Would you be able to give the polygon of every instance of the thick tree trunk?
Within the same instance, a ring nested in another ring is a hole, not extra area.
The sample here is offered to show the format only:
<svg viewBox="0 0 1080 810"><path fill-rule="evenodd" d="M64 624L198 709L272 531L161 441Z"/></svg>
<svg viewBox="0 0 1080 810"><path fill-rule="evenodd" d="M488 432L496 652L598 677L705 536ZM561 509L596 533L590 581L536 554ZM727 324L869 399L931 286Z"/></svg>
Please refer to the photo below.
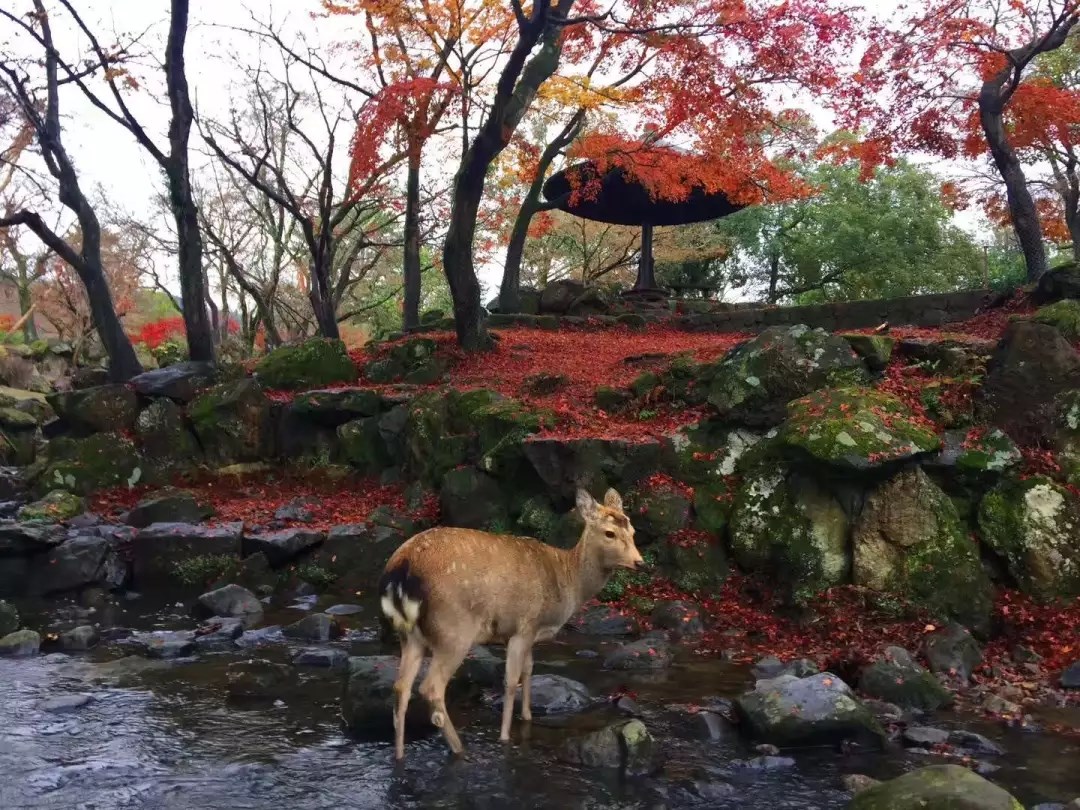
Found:
<svg viewBox="0 0 1080 810"><path fill-rule="evenodd" d="M506 255L498 302L499 311L505 313L514 313L520 311L520 276L524 249L527 241L529 228L533 217L539 209L538 203L541 184L534 182L520 208L512 228L511 236L506 251Z"/></svg>
<svg viewBox="0 0 1080 810"><path fill-rule="evenodd" d="M984 82L979 97L980 121L995 164L1005 184L1007 201L1014 229L1025 260L1028 281L1035 281L1049 269L1039 214L1027 184L1023 169L1015 150L1009 142L1003 116L1002 87L1009 77L1007 72Z"/></svg>
<svg viewBox="0 0 1080 810"><path fill-rule="evenodd" d="M489 347L490 339L484 327L480 285L475 272L472 254L479 206L482 196L487 162L473 161L463 166L455 181L451 218L444 246L444 268L453 301L456 333L459 345L467 351L479 351Z"/></svg>
<svg viewBox="0 0 1080 810"><path fill-rule="evenodd" d="M1080 263L1080 177L1077 173L1077 166L1073 163L1068 168L1066 176L1068 185L1064 190L1063 198L1065 219L1071 237L1073 260Z"/></svg>
<svg viewBox="0 0 1080 810"><path fill-rule="evenodd" d="M575 0L558 0L555 9L546 1L535 5L532 18L519 24L519 36L498 80L494 99L472 143L464 153L454 184L450 222L443 250L444 268L453 298L458 342L466 351L477 351L490 347L490 339L484 327L480 285L475 272L472 255L479 208L487 169L509 142L541 86L557 69L561 51L561 31L550 22L553 16L566 18ZM539 42L542 46L530 60L529 56Z"/></svg>
<svg viewBox="0 0 1080 810"><path fill-rule="evenodd" d="M329 271L330 257L325 254L316 258L310 266L310 284L309 299L312 305L314 316L321 336L334 339L340 339L340 332L332 297Z"/></svg>
<svg viewBox="0 0 1080 810"><path fill-rule="evenodd" d="M654 271L653 254L653 225L644 223L641 234L641 250L637 278L633 289L637 291L649 291L657 288Z"/></svg>
<svg viewBox="0 0 1080 810"><path fill-rule="evenodd" d="M412 150L408 159L404 231L403 270L404 293L403 310L403 326L406 330L417 327L420 323L421 273L419 209L420 205L420 181L421 157L418 150Z"/></svg>
<svg viewBox="0 0 1080 810"><path fill-rule="evenodd" d="M103 270L100 255L100 228L87 228L88 223L80 217L83 238L82 261L76 269L85 287L94 325L109 358L109 377L114 382L124 382L143 371L141 365L116 313Z"/></svg>
<svg viewBox="0 0 1080 810"><path fill-rule="evenodd" d="M164 166L168 181L170 204L176 220L178 241L178 266L189 355L192 360L214 362L214 340L206 306L206 283L202 260L203 247L195 203L190 181L188 145L193 114L186 74L184 51L188 27L189 0L171 0L171 18L165 58L166 81L172 115L168 132L170 152Z"/></svg>

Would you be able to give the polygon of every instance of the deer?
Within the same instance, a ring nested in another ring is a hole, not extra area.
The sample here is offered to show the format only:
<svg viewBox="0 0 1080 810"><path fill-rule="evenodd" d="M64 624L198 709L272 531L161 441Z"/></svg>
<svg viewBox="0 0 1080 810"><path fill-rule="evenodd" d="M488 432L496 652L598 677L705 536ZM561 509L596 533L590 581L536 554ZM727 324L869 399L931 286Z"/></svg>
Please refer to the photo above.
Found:
<svg viewBox="0 0 1080 810"><path fill-rule="evenodd" d="M432 655L429 667L418 691L430 708L432 725L440 729L454 757L464 755L464 748L445 706L446 686L475 644L502 643L506 645L505 688L499 740L509 742L516 691L521 682L521 720L531 722L530 692L534 644L551 639L584 603L595 596L618 568L636 569L645 563L634 542L635 529L623 511L622 497L613 489L607 489L602 505L581 487L576 491L576 506L585 524L578 542L571 550L561 549L532 538L441 526L413 535L390 556L378 585L381 611L396 632L402 648L394 688L395 759L404 760L405 717L415 681L427 651Z"/></svg>

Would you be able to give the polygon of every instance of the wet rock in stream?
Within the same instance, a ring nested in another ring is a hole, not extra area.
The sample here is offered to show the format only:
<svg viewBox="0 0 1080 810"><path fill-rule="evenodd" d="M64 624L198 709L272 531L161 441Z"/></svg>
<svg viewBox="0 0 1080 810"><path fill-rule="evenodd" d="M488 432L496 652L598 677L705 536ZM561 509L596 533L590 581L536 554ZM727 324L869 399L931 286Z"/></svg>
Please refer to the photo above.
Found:
<svg viewBox="0 0 1080 810"><path fill-rule="evenodd" d="M0 639L0 656L21 657L36 655L40 651L41 637L37 632L27 629L23 629L6 635Z"/></svg>
<svg viewBox="0 0 1080 810"><path fill-rule="evenodd" d="M220 617L257 617L263 613L263 605L253 593L240 585L230 584L205 593L198 597L195 609L196 615L202 618L215 616Z"/></svg>
<svg viewBox="0 0 1080 810"><path fill-rule="evenodd" d="M918 769L895 779L877 785L857 794L850 806L850 810L930 810L937 808L952 810L1023 810L1023 806L1009 793L966 768L954 765L938 765Z"/></svg>
<svg viewBox="0 0 1080 810"><path fill-rule="evenodd" d="M533 713L540 715L555 715L579 712L590 706L592 699L588 689L584 684L562 676L544 674L533 676L531 685L530 702ZM520 686L515 697L515 706L520 707L522 696ZM503 702L501 691L493 705L501 709Z"/></svg>
<svg viewBox="0 0 1080 810"><path fill-rule="evenodd" d="M653 774L662 766L662 753L659 745L642 722L635 719L612 724L600 730L567 740L563 744L556 755L561 761L581 766L617 769L629 775Z"/></svg>
<svg viewBox="0 0 1080 810"><path fill-rule="evenodd" d="M87 651L97 645L100 639L100 633L96 628L90 625L81 625L61 634L59 640L60 648L67 651Z"/></svg>
<svg viewBox="0 0 1080 810"><path fill-rule="evenodd" d="M828 743L849 740L873 747L881 747L886 735L867 707L861 703L847 684L834 674L826 672L800 679L790 675L783 675L775 679L758 681L755 689L737 699L734 705L751 738L783 746Z"/></svg>

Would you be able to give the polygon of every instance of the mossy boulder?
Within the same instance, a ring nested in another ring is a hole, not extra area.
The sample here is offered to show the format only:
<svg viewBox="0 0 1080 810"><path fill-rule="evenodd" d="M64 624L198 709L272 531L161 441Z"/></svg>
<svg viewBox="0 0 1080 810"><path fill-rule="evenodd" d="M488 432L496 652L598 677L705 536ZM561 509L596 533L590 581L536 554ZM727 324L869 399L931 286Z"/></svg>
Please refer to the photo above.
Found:
<svg viewBox="0 0 1080 810"><path fill-rule="evenodd" d="M4 600L0 600L0 637L3 637L18 630L20 626L20 619L18 611L15 606Z"/></svg>
<svg viewBox="0 0 1080 810"><path fill-rule="evenodd" d="M291 409L294 414L321 424L337 427L353 419L376 416L386 409L384 399L375 391L357 388L337 390L316 390L300 393L292 400Z"/></svg>
<svg viewBox="0 0 1080 810"><path fill-rule="evenodd" d="M418 385L436 383L445 373L445 363L436 355L437 343L429 338L417 337L394 344L381 356L367 363L364 368L364 377L374 383L405 382Z"/></svg>
<svg viewBox="0 0 1080 810"><path fill-rule="evenodd" d="M253 379L246 378L220 384L200 395L188 405L188 417L196 435L208 458L222 465L261 460L267 454L269 437L270 403L260 385Z"/></svg>
<svg viewBox="0 0 1080 810"><path fill-rule="evenodd" d="M183 469L192 466L201 453L194 436L186 425L181 407L169 399L156 399L140 412L135 423L136 440L144 456L165 470Z"/></svg>
<svg viewBox="0 0 1080 810"><path fill-rule="evenodd" d="M5 431L33 431L40 423L37 417L33 414L16 408L12 406L6 406L0 405L0 427Z"/></svg>
<svg viewBox="0 0 1080 810"><path fill-rule="evenodd" d="M875 785L859 793L849 805L849 810L1024 810L1023 805L1007 792L965 767L954 765L936 765L918 769L895 779Z"/></svg>
<svg viewBox="0 0 1080 810"><path fill-rule="evenodd" d="M453 402L451 408L453 416L474 426L477 440L478 464L484 471L501 476L518 475L520 465L525 464L522 444L528 436L540 430L545 414L531 410L522 403L511 399L500 399L471 403L467 393Z"/></svg>
<svg viewBox="0 0 1080 810"><path fill-rule="evenodd" d="M1000 428L1022 445L1053 443L1058 428L1057 402L1067 392L1080 390L1080 355L1058 330L1047 325L1021 321L1011 324L988 365L985 380L976 397L976 412L988 423Z"/></svg>
<svg viewBox="0 0 1080 810"><path fill-rule="evenodd" d="M691 521L692 507L692 495L687 489L667 480L656 482L647 479L636 488L628 493L626 498L627 512L640 538L640 542L648 543L666 538L688 527Z"/></svg>
<svg viewBox="0 0 1080 810"><path fill-rule="evenodd" d="M880 371L885 369L892 357L896 342L894 338L884 335L844 334L843 337L857 354L862 357L871 371Z"/></svg>
<svg viewBox="0 0 1080 810"><path fill-rule="evenodd" d="M272 351L257 364L255 371L260 382L269 389L303 390L338 383L354 382L358 376L358 370L348 355L344 343L340 340L317 337L299 343L284 345Z"/></svg>
<svg viewBox="0 0 1080 810"><path fill-rule="evenodd" d="M734 498L734 493L725 480L717 483L708 483L695 488L693 494L694 520L694 527L700 530L716 536L722 536L729 521Z"/></svg>
<svg viewBox="0 0 1080 810"><path fill-rule="evenodd" d="M1080 499L1068 489L1045 477L1037 476L1023 480L1011 479L1002 482L983 498L978 511L978 524L984 542L1005 561L1010 573L1024 591L1043 598L1080 596Z"/></svg>
<svg viewBox="0 0 1080 810"><path fill-rule="evenodd" d="M991 584L981 564L977 546L968 536L951 499L918 467L906 471L876 487L870 494L853 528L853 579L856 584L880 592L895 593L940 619L952 619L979 631L987 631L992 604Z"/></svg>
<svg viewBox="0 0 1080 810"><path fill-rule="evenodd" d="M392 465L389 451L379 426L379 417L368 417L350 421L338 427L336 431L341 454L349 464L368 474L377 474Z"/></svg>
<svg viewBox="0 0 1080 810"><path fill-rule="evenodd" d="M952 470L962 478L978 480L1001 475L1014 469L1022 459L1022 454L1016 444L1000 429L981 427L947 431L943 437L943 447L939 454L930 461L931 466Z"/></svg>
<svg viewBox="0 0 1080 810"><path fill-rule="evenodd" d="M618 413L628 408L634 402L634 394L629 390L603 385L596 388L594 394L594 403L597 408L608 413Z"/></svg>
<svg viewBox="0 0 1080 810"><path fill-rule="evenodd" d="M442 521L447 525L461 528L484 529L506 533L509 525L508 512L498 481L475 467L465 466L449 471L443 478L440 494Z"/></svg>
<svg viewBox="0 0 1080 810"><path fill-rule="evenodd" d="M739 346L718 362L701 366L697 389L704 392L706 401L726 420L751 426L771 426L783 421L787 402L829 385L849 385L864 382L868 377L865 365L846 340L823 331L800 326L770 327L755 338Z"/></svg>
<svg viewBox="0 0 1080 810"><path fill-rule="evenodd" d="M437 485L446 473L468 461L475 438L471 425L461 423L451 408L452 393L442 392L433 392L416 398L409 403L407 419L404 430L406 470L411 475L429 485Z"/></svg>
<svg viewBox="0 0 1080 810"><path fill-rule="evenodd" d="M791 402L788 406L788 417L781 428L779 438L785 446L804 453L817 461L849 470L865 470L907 460L941 448L941 440L931 429L914 421L911 411L898 399L886 393L866 388L849 387L825 389Z"/></svg>
<svg viewBox="0 0 1080 810"><path fill-rule="evenodd" d="M743 571L763 574L775 580L795 603L804 604L821 590L847 581L850 565L847 549L848 521L843 508L831 494L811 478L787 473L783 468L768 467L748 475L736 495L730 523L730 543L733 556Z"/></svg>
<svg viewBox="0 0 1080 810"><path fill-rule="evenodd" d="M719 538L706 536L671 542L660 543L656 548L657 558L667 577L680 589L686 592L707 594L715 592L722 586L731 570L724 547Z"/></svg>
<svg viewBox="0 0 1080 810"><path fill-rule="evenodd" d="M134 444L127 438L113 433L100 433L84 438L55 438L49 444L44 469L35 483L36 489L43 494L53 489L64 489L79 495L86 495L100 489L124 485L133 486L143 480L145 474L144 463Z"/></svg>
<svg viewBox="0 0 1080 810"><path fill-rule="evenodd" d="M934 675L914 661L906 651L896 648L889 648L882 660L876 661L863 669L859 678L859 688L866 696L891 703L902 708L926 712L934 711L953 705L954 696Z"/></svg>
<svg viewBox="0 0 1080 810"><path fill-rule="evenodd" d="M1031 318L1035 322L1051 326L1058 330L1067 341L1074 342L1080 340L1080 300L1072 299L1064 299L1040 308Z"/></svg>
<svg viewBox="0 0 1080 810"><path fill-rule="evenodd" d="M1080 389L1065 392L1058 397L1055 403L1055 430L1053 444L1066 481L1073 486L1080 486Z"/></svg>
<svg viewBox="0 0 1080 810"><path fill-rule="evenodd" d="M58 416L78 431L90 433L97 432L119 432L133 428L138 412L138 401L134 389L126 385L111 384L79 390L50 394L46 398Z"/></svg>
<svg viewBox="0 0 1080 810"><path fill-rule="evenodd" d="M19 510L18 516L21 521L32 521L53 523L68 520L85 512L86 504L82 497L63 490L54 490L35 502L23 507Z"/></svg>
<svg viewBox="0 0 1080 810"><path fill-rule="evenodd" d="M754 690L735 700L735 708L748 735L753 739L782 746L830 744L849 740L880 748L886 735L871 712L855 695L849 686L835 674L824 672L800 678L787 674L758 682Z"/></svg>
<svg viewBox="0 0 1080 810"><path fill-rule="evenodd" d="M532 472L554 497L568 504L572 503L578 486L590 491L603 492L610 486L622 492L661 468L670 450L670 443L658 440L630 441L621 439L540 437L530 436L523 443L523 450Z"/></svg>

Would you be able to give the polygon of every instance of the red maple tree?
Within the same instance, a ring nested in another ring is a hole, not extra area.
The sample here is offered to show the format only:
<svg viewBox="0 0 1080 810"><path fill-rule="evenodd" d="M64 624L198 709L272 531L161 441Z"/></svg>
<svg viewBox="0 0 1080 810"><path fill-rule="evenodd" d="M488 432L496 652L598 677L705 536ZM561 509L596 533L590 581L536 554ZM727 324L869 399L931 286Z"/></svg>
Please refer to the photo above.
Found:
<svg viewBox="0 0 1080 810"><path fill-rule="evenodd" d="M1037 58L1064 47L1080 19L1080 0L1047 3L1040 0L929 0L918 13L871 27L858 75L864 97L850 125L870 125L867 140L878 157L885 149L902 148L928 151L946 158L989 156L1003 183L1006 205L1026 262L1028 277L1035 280L1048 268L1039 205L1029 190L1021 152L1028 136L1009 126L1049 100L1046 85L1035 82ZM1045 126L1045 119L1031 118L1034 127Z"/></svg>

